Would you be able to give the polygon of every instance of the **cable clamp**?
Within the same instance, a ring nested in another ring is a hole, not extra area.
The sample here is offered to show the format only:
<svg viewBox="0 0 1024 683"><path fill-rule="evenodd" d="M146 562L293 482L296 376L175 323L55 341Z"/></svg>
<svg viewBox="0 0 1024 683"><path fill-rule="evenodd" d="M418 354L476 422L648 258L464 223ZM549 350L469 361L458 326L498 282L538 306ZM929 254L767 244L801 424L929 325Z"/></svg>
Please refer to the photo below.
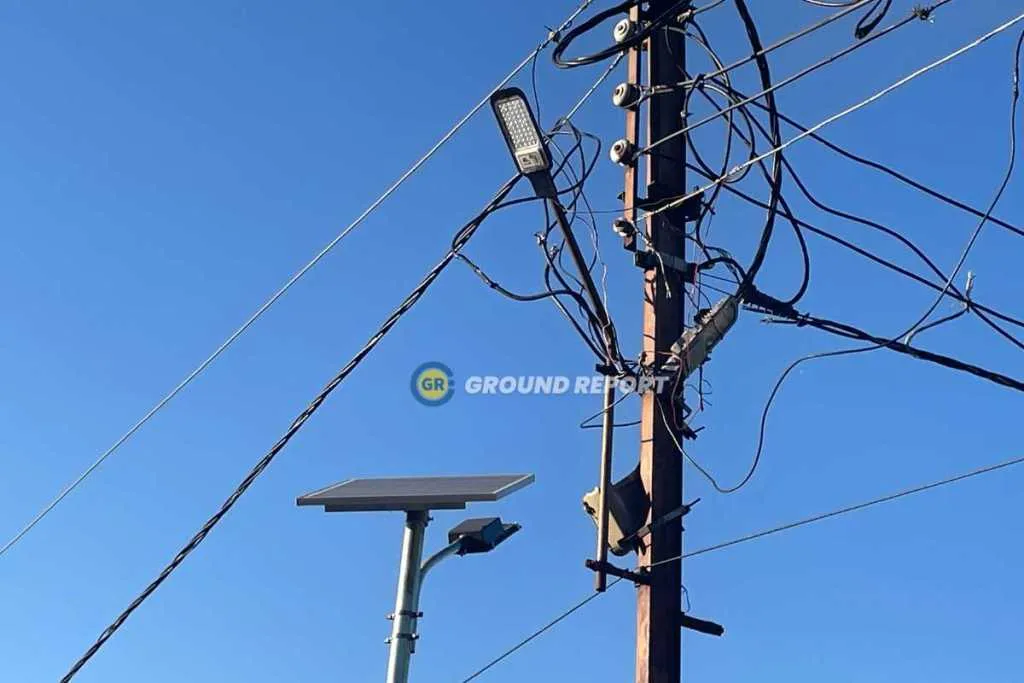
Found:
<svg viewBox="0 0 1024 683"><path fill-rule="evenodd" d="M411 618L420 618L424 617L422 612L403 610L397 613L398 616L406 617ZM396 617L396 613L390 613L386 616L389 621L393 621Z"/></svg>

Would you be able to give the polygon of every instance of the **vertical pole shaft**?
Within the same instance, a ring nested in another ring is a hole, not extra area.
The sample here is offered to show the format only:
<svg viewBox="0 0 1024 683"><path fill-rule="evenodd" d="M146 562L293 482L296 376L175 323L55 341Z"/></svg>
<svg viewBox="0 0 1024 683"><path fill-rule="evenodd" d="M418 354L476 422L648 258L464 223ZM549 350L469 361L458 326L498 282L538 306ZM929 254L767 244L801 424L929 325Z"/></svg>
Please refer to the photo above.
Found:
<svg viewBox="0 0 1024 683"><path fill-rule="evenodd" d="M639 565L652 565L649 584L638 587L637 613L636 683L678 683L681 679L680 593L682 582L681 561L658 563L682 555L682 528L680 518L655 527L639 559ZM673 417L666 412L671 408L671 397L651 390L642 396L640 472L651 502L650 521L656 520L681 506L683 495L683 460L672 437L682 442ZM643 331L644 361L657 369L667 360L671 346L684 331L684 282L674 269L653 269L645 272ZM685 155L686 149L684 135L658 146L656 153L647 156L647 196L686 193ZM685 40L679 32L659 29L647 40L649 87L679 83L685 68ZM646 105L648 141L659 140L683 128L683 91L675 89L650 99ZM653 249L680 257L685 255L684 225L672 225L666 211L648 219L645 228L647 244ZM647 17L656 20L677 3L672 0L648 0ZM687 8L678 4L676 11L680 13Z"/></svg>
<svg viewBox="0 0 1024 683"><path fill-rule="evenodd" d="M599 473L598 525L596 558L599 564L595 578L595 590L602 593L607 587L607 574L601 567L607 562L608 544L608 512L607 497L611 486L612 452L612 437L614 430L614 391L606 387L604 402L604 420L602 426L602 454ZM626 167L624 177L625 188L622 197L624 205L624 217L631 225L635 225L638 190L638 170L634 164ZM625 113L625 139L636 147L639 140L640 118L638 107L630 106ZM626 82L637 85L640 81L641 53L640 48L632 48L626 56ZM628 250L636 250L636 236L625 237L623 246ZM640 17L640 8L637 4L630 11L630 18L638 24Z"/></svg>
<svg viewBox="0 0 1024 683"><path fill-rule="evenodd" d="M429 511L408 511L406 516L395 608L392 631L389 641L390 647L386 683L407 683L411 656L415 643L421 573L420 568L423 552L425 529L429 520Z"/></svg>
<svg viewBox="0 0 1024 683"><path fill-rule="evenodd" d="M602 567L607 560L608 513L607 504L607 494L610 484L614 421L615 385L607 376L604 391L598 515L597 558L599 564L595 578L595 589L601 593L607 588L607 576ZM615 361L616 342L611 322L603 301L591 276L587 262L581 251L565 212L556 197L549 201L564 237L565 243L578 273L584 289L601 326L606 354L606 365L610 368Z"/></svg>
<svg viewBox="0 0 1024 683"><path fill-rule="evenodd" d="M603 400L602 437L599 484L598 525L596 557L599 566L595 575L595 590L600 593L607 589L607 575L603 568L607 561L608 551L608 521L609 515L607 499L611 484L611 478L614 424L615 386L612 382L606 381Z"/></svg>
<svg viewBox="0 0 1024 683"><path fill-rule="evenodd" d="M607 560L608 517L607 494L610 486L614 423L615 385L607 375L604 390L599 492L597 549L596 553L598 564L595 579L595 589L602 593L607 587L607 575L603 568ZM616 361L615 355L617 346L610 317L593 280L586 260L581 251L565 212L556 197L550 200L550 204L562 232L568 249L588 298L601 326L606 355L605 359L606 373Z"/></svg>

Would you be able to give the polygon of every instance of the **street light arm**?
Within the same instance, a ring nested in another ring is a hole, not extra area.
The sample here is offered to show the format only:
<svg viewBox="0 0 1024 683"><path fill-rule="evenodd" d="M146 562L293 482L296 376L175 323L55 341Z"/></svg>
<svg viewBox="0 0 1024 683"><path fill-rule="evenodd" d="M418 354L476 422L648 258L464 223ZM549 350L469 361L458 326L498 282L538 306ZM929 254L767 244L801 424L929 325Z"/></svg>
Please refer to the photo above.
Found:
<svg viewBox="0 0 1024 683"><path fill-rule="evenodd" d="M443 560L452 555L457 553L462 547L462 539L460 538L434 554L424 562L420 570L420 586L427 573Z"/></svg>
<svg viewBox="0 0 1024 683"><path fill-rule="evenodd" d="M416 588L416 604L420 605L420 593L423 589L423 580L429 571L439 564L443 560L452 556L459 552L462 547L462 538L442 548L428 558L420 569L420 579Z"/></svg>

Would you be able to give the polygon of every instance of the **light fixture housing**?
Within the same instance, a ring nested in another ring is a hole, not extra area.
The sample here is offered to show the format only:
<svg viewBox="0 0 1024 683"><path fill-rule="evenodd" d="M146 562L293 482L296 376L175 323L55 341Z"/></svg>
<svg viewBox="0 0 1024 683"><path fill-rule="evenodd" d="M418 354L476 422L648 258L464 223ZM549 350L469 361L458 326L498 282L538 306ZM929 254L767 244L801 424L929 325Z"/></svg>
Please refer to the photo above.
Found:
<svg viewBox="0 0 1024 683"><path fill-rule="evenodd" d="M554 185L551 175L551 159L543 135L525 94L521 89L512 87L496 91L490 99L491 106L512 156L518 170L532 182L539 196L553 197Z"/></svg>
<svg viewBox="0 0 1024 683"><path fill-rule="evenodd" d="M455 554L461 555L483 553L491 551L498 545L522 528L518 523L504 523L498 516L488 518L477 518L465 520L448 532L449 544L458 542L459 547Z"/></svg>

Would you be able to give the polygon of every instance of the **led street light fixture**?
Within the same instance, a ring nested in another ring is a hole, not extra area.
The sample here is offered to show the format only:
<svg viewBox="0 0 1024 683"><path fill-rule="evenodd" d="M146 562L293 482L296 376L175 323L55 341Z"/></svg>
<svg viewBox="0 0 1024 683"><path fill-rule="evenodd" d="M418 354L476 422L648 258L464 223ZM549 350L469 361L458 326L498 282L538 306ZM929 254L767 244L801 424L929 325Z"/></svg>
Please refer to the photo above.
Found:
<svg viewBox="0 0 1024 683"><path fill-rule="evenodd" d="M462 522L448 532L448 539L451 544L458 543L460 548L456 551L459 555L483 553L488 552L512 535L520 530L520 525L515 523L503 523L501 519L497 517L468 519Z"/></svg>
<svg viewBox="0 0 1024 683"><path fill-rule="evenodd" d="M543 136L523 91L517 88L508 88L496 92L490 97L491 105L509 149L519 171L528 178L540 197L556 197L554 181L551 175L551 160L545 144Z"/></svg>

